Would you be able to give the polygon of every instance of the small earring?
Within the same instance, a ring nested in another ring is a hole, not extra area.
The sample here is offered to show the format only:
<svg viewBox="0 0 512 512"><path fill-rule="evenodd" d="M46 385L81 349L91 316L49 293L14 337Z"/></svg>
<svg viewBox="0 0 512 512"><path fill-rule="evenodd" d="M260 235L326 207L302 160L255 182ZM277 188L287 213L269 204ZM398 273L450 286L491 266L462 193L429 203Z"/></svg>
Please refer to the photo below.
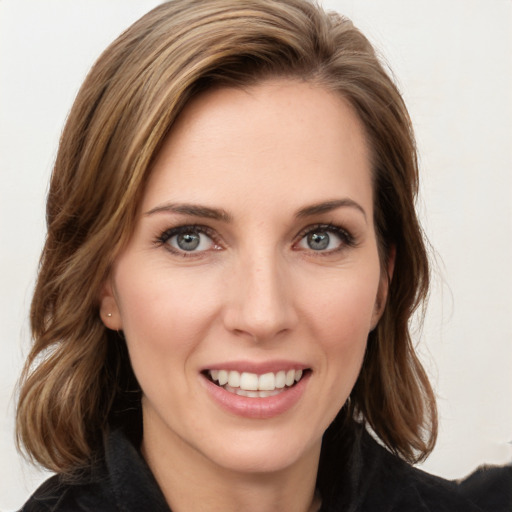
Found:
<svg viewBox="0 0 512 512"><path fill-rule="evenodd" d="M108 318L112 317L112 313L107 313L107 317L110 317Z"/></svg>

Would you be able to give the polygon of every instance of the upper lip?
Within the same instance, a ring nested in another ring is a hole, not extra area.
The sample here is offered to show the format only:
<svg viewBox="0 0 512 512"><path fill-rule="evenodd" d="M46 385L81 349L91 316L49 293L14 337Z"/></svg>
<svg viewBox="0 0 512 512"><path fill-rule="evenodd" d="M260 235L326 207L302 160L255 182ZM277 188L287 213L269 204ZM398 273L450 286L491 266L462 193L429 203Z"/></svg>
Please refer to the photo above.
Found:
<svg viewBox="0 0 512 512"><path fill-rule="evenodd" d="M213 364L202 369L202 373L211 370L223 370L243 372L258 374L273 373L283 370L287 371L292 369L297 370L305 370L310 368L308 365L300 362L287 360L274 360L263 362L245 361L229 361Z"/></svg>

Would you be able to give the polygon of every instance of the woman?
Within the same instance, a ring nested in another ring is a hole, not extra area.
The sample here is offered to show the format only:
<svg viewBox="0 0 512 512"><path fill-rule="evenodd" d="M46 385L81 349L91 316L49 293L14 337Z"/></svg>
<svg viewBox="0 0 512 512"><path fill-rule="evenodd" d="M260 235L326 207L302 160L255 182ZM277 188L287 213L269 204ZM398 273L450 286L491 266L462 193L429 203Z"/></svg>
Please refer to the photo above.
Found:
<svg viewBox="0 0 512 512"><path fill-rule="evenodd" d="M428 291L428 261L414 206L418 178L414 140L405 104L363 35L347 20L326 13L305 1L177 1L163 4L137 22L105 51L84 83L65 127L52 178L47 208L48 234L32 306L33 347L24 374L18 409L18 439L35 460L58 473L38 490L22 510L418 510L478 510L453 484L413 469L408 463L424 459L434 446L437 426L435 402L429 382L411 344L407 322ZM387 450L365 432L368 425Z"/></svg>

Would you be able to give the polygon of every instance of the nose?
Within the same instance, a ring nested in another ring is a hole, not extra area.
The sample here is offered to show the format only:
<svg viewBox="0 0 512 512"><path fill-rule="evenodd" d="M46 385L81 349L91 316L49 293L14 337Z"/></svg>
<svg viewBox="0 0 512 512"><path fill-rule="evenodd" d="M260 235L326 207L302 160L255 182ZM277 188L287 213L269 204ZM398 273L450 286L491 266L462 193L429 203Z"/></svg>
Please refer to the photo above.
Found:
<svg viewBox="0 0 512 512"><path fill-rule="evenodd" d="M224 324L229 331L257 342L262 342L273 339L277 336L292 330L297 325L298 317L293 300L293 289L290 268L274 254L254 254L248 258L241 258L234 272L229 280L229 296L224 313Z"/></svg>

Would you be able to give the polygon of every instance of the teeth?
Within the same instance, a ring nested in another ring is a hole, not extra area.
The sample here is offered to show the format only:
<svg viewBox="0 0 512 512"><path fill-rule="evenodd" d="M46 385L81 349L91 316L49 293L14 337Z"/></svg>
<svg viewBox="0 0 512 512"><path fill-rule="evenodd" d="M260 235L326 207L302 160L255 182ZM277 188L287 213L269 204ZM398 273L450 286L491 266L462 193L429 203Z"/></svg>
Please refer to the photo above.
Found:
<svg viewBox="0 0 512 512"><path fill-rule="evenodd" d="M240 373L236 371L230 371L229 374L228 382L229 386L235 388L240 387Z"/></svg>
<svg viewBox="0 0 512 512"><path fill-rule="evenodd" d="M275 387L281 389L285 387L286 383L286 372L284 371L280 371L276 373L275 383Z"/></svg>
<svg viewBox="0 0 512 512"><path fill-rule="evenodd" d="M225 370L220 370L218 373L218 381L220 386L227 384L228 380L228 372Z"/></svg>
<svg viewBox="0 0 512 512"><path fill-rule="evenodd" d="M255 397L265 397L275 395L286 386L290 387L301 379L303 374L303 370L297 370L291 369L287 371L281 370L276 373L270 372L260 375L254 373L222 370L210 370L209 373L211 379L228 390L242 396Z"/></svg>
<svg viewBox="0 0 512 512"><path fill-rule="evenodd" d="M278 389L271 391L249 391L238 388L233 388L227 385L223 388L232 393L236 394L240 396L255 398L264 398L272 396L279 394L283 391Z"/></svg>
<svg viewBox="0 0 512 512"><path fill-rule="evenodd" d="M258 387L259 390L263 390L270 391L275 389L275 377L274 373L267 373L260 376L258 382L259 382Z"/></svg>
<svg viewBox="0 0 512 512"><path fill-rule="evenodd" d="M240 377L240 383L239 388L250 391L254 391L258 390L258 386L259 382L258 376L256 374L244 372Z"/></svg>

